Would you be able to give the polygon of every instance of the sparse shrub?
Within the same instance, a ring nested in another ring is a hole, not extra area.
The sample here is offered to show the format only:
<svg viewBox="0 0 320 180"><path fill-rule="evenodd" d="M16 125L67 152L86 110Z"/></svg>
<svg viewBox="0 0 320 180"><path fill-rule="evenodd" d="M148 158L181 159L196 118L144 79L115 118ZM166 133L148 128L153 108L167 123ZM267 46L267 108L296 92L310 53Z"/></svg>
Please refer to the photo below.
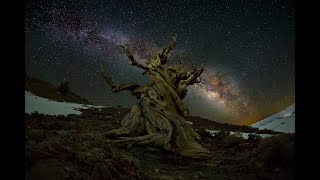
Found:
<svg viewBox="0 0 320 180"><path fill-rule="evenodd" d="M60 115L58 115L55 117L59 120L61 120L65 119L66 116L64 115L58 114Z"/></svg>
<svg viewBox="0 0 320 180"><path fill-rule="evenodd" d="M262 137L254 134L249 134L248 137L248 141L251 142L258 142L263 139Z"/></svg>
<svg viewBox="0 0 320 180"><path fill-rule="evenodd" d="M38 111L35 111L31 113L31 116L39 116L40 115Z"/></svg>
<svg viewBox="0 0 320 180"><path fill-rule="evenodd" d="M276 132L272 130L268 129L264 129L263 130L259 130L259 131L255 133L257 134L273 134L271 135L278 134L282 134L280 132Z"/></svg>
<svg viewBox="0 0 320 180"><path fill-rule="evenodd" d="M258 143L258 148L257 150L260 157L263 161L266 168L273 168L271 169L278 168L285 169L287 173L288 172L294 172L295 164L295 160L294 139L294 135L283 134L281 135L277 135L261 140L259 144Z"/></svg>
<svg viewBox="0 0 320 180"><path fill-rule="evenodd" d="M41 119L45 117L46 116L42 113L37 112L39 111L35 111L31 113L30 116L32 116L34 118Z"/></svg>
<svg viewBox="0 0 320 180"><path fill-rule="evenodd" d="M200 136L202 138L212 138L212 136L210 132L206 131L206 129L204 128L200 128L197 132Z"/></svg>
<svg viewBox="0 0 320 180"><path fill-rule="evenodd" d="M252 132L249 133L255 133L259 131L259 128L250 127L251 130L252 128Z"/></svg>
<svg viewBox="0 0 320 180"><path fill-rule="evenodd" d="M228 146L236 146L244 142L245 140L244 138L236 136L237 135L230 135L228 136L227 136L223 139L224 143Z"/></svg>
<svg viewBox="0 0 320 180"><path fill-rule="evenodd" d="M230 132L228 131L218 131L220 132L216 132L214 137L216 138L214 139L218 139L221 140L230 135Z"/></svg>
<svg viewBox="0 0 320 180"><path fill-rule="evenodd" d="M66 82L62 82L59 86L57 91L63 95L66 95L69 91L70 90L69 83L68 81L64 81Z"/></svg>
<svg viewBox="0 0 320 180"><path fill-rule="evenodd" d="M258 129L259 128L254 128L247 126L243 125L242 128L241 132L249 133L253 133L257 131Z"/></svg>

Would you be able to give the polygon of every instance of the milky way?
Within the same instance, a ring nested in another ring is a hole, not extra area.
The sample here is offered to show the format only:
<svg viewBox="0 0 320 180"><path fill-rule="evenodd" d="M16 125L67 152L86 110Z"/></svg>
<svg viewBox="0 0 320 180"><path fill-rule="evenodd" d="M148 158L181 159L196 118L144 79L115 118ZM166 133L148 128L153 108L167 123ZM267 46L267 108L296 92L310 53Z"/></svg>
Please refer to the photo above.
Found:
<svg viewBox="0 0 320 180"><path fill-rule="evenodd" d="M107 71L111 77L120 82L134 82L143 84L148 81L146 77L142 77L140 69L128 65L128 60L122 50L121 45L127 46L133 52L135 59L142 63L161 51L171 40L171 36L178 35L177 46L171 53L169 65L176 64L178 56L183 56L186 66L191 69L193 65L205 64L205 70L201 76L202 82L189 87L185 103L189 105L192 114L205 117L216 121L240 124L256 121L260 118L283 108L294 101L294 29L295 3L290 1L219 1L161 1L157 2L143 1L81 1L66 0L54 2L26 1L26 71L37 77L57 84L63 80L69 80L75 92L98 104L131 106L136 100L127 93L113 94L100 76L98 70L98 63L102 62L106 65Z"/></svg>

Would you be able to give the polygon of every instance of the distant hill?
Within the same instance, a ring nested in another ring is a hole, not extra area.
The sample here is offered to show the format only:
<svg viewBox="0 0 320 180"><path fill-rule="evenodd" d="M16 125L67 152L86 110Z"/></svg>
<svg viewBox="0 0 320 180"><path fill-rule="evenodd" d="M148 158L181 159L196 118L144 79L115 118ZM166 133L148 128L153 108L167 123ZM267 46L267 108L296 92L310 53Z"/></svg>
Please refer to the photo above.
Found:
<svg viewBox="0 0 320 180"><path fill-rule="evenodd" d="M79 96L72 92L72 90L65 95L63 95L57 92L58 87L57 87L50 83L33 77L28 76L25 72L25 90L30 92L38 96L54 100L61 102L66 101L64 102L68 102L82 104L94 105L93 103L84 98Z"/></svg>
<svg viewBox="0 0 320 180"><path fill-rule="evenodd" d="M279 134L282 132L276 132L272 130L268 130L258 129L259 128L244 125L240 126L241 125L236 125L225 123L221 123L197 116L188 116L190 117L186 117L186 120L190 122L192 122L193 126L196 127L200 129L207 129L219 131L242 132L245 133L268 134Z"/></svg>
<svg viewBox="0 0 320 180"><path fill-rule="evenodd" d="M290 106L279 112L269 117L251 125L250 126L255 128L259 128L260 130L265 129L267 129L279 132L290 133L294 133L295 131L295 103Z"/></svg>

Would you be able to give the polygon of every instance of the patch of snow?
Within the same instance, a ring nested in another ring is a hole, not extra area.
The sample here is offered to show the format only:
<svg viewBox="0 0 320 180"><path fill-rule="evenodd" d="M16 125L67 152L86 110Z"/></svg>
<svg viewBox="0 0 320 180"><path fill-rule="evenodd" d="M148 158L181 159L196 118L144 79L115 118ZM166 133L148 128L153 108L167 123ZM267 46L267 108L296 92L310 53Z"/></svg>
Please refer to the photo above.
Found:
<svg viewBox="0 0 320 180"><path fill-rule="evenodd" d="M243 137L241 138L247 139L249 138L249 134L251 134L259 136L263 138L265 138L273 136L274 135L268 134L260 134L252 133L238 132L234 132L230 131L230 135L234 135L238 137Z"/></svg>
<svg viewBox="0 0 320 180"><path fill-rule="evenodd" d="M261 130L265 129L269 129L274 131L288 133L294 133L295 131L295 102L294 104L279 112L269 117L251 125L249 126L257 128Z"/></svg>
<svg viewBox="0 0 320 180"><path fill-rule="evenodd" d="M65 102L59 102L49 99L37 96L28 91L25 91L25 113L31 114L32 113L37 112L41 114L54 115L65 115L74 114L79 115L83 112L76 110L79 109L85 109L93 107L94 108L102 108L105 106L100 106L88 105L80 104Z"/></svg>
<svg viewBox="0 0 320 180"><path fill-rule="evenodd" d="M268 134L260 134L252 133L236 132L230 131L230 135L234 135L238 137L243 137L241 138L247 139L249 138L249 134L251 134L259 136L263 138L265 138L273 136L274 135ZM213 136L215 136L215 134L221 132L217 130L210 130L206 129L207 132L211 132L209 133Z"/></svg>
<svg viewBox="0 0 320 180"><path fill-rule="evenodd" d="M221 132L217 130L210 130L206 129L207 133L208 132L213 136L215 136L215 134Z"/></svg>

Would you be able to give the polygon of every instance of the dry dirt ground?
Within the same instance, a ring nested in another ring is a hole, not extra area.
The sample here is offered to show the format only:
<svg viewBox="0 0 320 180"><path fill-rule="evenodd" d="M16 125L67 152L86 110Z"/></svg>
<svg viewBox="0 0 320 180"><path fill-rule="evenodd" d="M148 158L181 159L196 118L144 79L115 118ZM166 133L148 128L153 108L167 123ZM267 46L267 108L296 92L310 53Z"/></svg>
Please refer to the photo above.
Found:
<svg viewBox="0 0 320 180"><path fill-rule="evenodd" d="M121 107L109 107L111 108L81 110L83 115L55 116L36 114L25 114L26 131L25 136L25 165L26 179L30 180L51 179L158 179L168 180L179 179L242 179L246 180L255 179L295 179L294 170L294 135L275 135L274 137L262 140L258 138L251 138L247 140L232 136L212 137L202 128L239 129L253 130L249 128L216 123L198 117L191 117L187 119L193 122L193 127L202 136L201 144L210 150L212 157L205 160L198 160L182 157L162 150L155 147L146 147L133 144L124 144L114 143L103 135L107 131L121 126L121 121L129 110Z"/></svg>

